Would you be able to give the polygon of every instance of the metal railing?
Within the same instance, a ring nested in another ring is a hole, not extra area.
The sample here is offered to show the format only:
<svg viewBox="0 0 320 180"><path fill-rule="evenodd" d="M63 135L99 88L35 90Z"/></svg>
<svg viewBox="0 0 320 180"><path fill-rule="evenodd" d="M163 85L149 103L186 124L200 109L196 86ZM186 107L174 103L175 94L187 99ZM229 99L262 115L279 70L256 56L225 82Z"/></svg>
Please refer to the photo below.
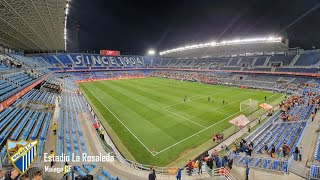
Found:
<svg viewBox="0 0 320 180"><path fill-rule="evenodd" d="M249 156L241 155L230 154L229 156L232 156L234 164L234 165L239 166L248 166L251 168L258 169L262 171L269 172L274 172L287 173L290 171L288 171L290 164L289 162L290 160L291 159L287 160L272 158L258 157L253 157Z"/></svg>
<svg viewBox="0 0 320 180"><path fill-rule="evenodd" d="M231 174L229 169L222 167L221 168L217 168L212 170L212 176L215 177L224 177L228 180L236 180L236 178L231 175L233 174Z"/></svg>
<svg viewBox="0 0 320 180"><path fill-rule="evenodd" d="M320 179L320 166L315 165L311 165L310 168L309 175L308 179L312 180L316 180Z"/></svg>

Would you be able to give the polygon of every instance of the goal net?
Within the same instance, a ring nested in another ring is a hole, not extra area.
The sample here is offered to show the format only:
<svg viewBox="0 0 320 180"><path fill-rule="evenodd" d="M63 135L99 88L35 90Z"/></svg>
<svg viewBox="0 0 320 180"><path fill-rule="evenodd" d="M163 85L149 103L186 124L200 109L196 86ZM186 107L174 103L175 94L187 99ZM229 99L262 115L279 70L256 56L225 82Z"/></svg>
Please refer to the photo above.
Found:
<svg viewBox="0 0 320 180"><path fill-rule="evenodd" d="M244 113L251 113L257 110L259 106L258 105L258 101L256 100L249 99L240 103L240 111Z"/></svg>

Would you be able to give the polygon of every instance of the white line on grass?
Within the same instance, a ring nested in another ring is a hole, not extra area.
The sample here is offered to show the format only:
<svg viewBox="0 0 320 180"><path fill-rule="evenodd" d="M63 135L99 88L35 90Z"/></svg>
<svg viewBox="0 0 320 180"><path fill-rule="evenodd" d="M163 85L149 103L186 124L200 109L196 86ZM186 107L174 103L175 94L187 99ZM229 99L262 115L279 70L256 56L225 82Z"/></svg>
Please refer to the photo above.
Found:
<svg viewBox="0 0 320 180"><path fill-rule="evenodd" d="M201 96L201 97L196 98L192 100L187 101L190 102L191 102L198 99L204 98L204 97L216 95L225 93L227 92L219 92L221 93L217 93L210 95L201 95L191 96L189 99L192 97ZM162 109L168 108L176 105L185 103L187 103L183 101L178 103L177 103L163 107Z"/></svg>
<svg viewBox="0 0 320 180"><path fill-rule="evenodd" d="M204 126L189 119L182 116L180 116L180 115L170 111L169 110L164 108L164 110L177 116L190 122L202 127L205 128L205 126Z"/></svg>
<svg viewBox="0 0 320 180"><path fill-rule="evenodd" d="M228 115L229 115L229 114L216 110L213 111L219 113L221 114Z"/></svg>
<svg viewBox="0 0 320 180"><path fill-rule="evenodd" d="M236 100L238 101L234 101L232 102L216 108L211 109L214 111L218 111L217 110L229 105L232 104L242 101L244 100ZM238 94L228 97L230 98L231 97L238 96L243 94L247 94L249 92L244 92L239 94Z"/></svg>
<svg viewBox="0 0 320 180"><path fill-rule="evenodd" d="M141 140L127 127L114 113L103 103L102 103L100 99L99 100L93 92L92 94L92 91L86 87L86 85L83 86L88 90L89 90L89 91L102 105L116 118L129 132L143 145L145 149L147 149L148 152L151 153L152 156L154 156L154 155Z"/></svg>
<svg viewBox="0 0 320 180"><path fill-rule="evenodd" d="M195 136L200 133L218 124L231 117L238 113L239 112L237 112L233 114L213 124L205 128L190 136L177 142L170 146L160 151L155 155L157 155L177 145L181 143L194 136Z"/></svg>
<svg viewBox="0 0 320 180"><path fill-rule="evenodd" d="M178 103L164 107L162 109L179 117L188 121L204 128L206 127L202 125L189 119L182 116L167 109L165 108L171 107L175 105L181 104L186 102L181 102L179 103ZM203 98L209 96L220 94L224 93L226 92L220 92L222 93L217 93L210 95L198 95L192 96L189 98L188 98L189 101L188 102L194 101L194 100ZM189 100L190 99L193 97L197 97L195 96L201 96L192 100Z"/></svg>
<svg viewBox="0 0 320 180"><path fill-rule="evenodd" d="M205 128L190 136L177 142L170 146L158 152L153 156L155 156L175 146L189 139L194 136L195 136L204 131L222 122L239 113L240 112L242 111L239 111L235 113L215 123ZM270 98L276 95L277 94L273 94L273 95L268 98ZM264 100L260 101L258 102L263 102Z"/></svg>

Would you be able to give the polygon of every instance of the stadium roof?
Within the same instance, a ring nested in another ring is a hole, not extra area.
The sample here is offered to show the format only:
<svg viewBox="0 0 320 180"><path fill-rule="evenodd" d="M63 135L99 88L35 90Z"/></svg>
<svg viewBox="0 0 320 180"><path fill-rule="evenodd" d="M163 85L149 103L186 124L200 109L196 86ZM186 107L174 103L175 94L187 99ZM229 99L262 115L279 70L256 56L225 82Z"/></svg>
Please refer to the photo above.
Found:
<svg viewBox="0 0 320 180"><path fill-rule="evenodd" d="M65 30L65 17L67 2L66 0L0 0L0 44L16 49L32 51L54 51L65 50L65 40L64 36Z"/></svg>
<svg viewBox="0 0 320 180"><path fill-rule="evenodd" d="M250 53L256 53L279 52L284 52L288 50L288 44L287 40L284 40L280 37L264 37L262 38L237 39L226 41L214 42L210 42L201 44L197 44L180 47L160 52L160 56L167 57L172 57L187 58L198 57L217 56L234 55Z"/></svg>

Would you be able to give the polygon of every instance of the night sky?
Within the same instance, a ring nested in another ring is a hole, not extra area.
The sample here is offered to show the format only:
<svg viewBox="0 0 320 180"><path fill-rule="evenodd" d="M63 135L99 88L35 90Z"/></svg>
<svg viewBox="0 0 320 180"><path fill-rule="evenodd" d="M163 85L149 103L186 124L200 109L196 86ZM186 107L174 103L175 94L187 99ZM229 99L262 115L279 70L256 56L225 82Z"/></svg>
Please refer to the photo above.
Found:
<svg viewBox="0 0 320 180"><path fill-rule="evenodd" d="M284 37L289 37L290 47L300 47L306 49L312 49L312 45L320 49L320 8L314 8L320 6L320 0L151 0L147 1L129 0L72 0L69 16L71 21L78 20L80 25L79 38L79 48L81 52L93 52L94 49L97 54L99 49L107 49L120 50L122 54L145 54L147 49L153 48L159 51L177 47L179 46L224 39L267 36L279 34ZM307 14L306 12L313 8L316 9Z"/></svg>

